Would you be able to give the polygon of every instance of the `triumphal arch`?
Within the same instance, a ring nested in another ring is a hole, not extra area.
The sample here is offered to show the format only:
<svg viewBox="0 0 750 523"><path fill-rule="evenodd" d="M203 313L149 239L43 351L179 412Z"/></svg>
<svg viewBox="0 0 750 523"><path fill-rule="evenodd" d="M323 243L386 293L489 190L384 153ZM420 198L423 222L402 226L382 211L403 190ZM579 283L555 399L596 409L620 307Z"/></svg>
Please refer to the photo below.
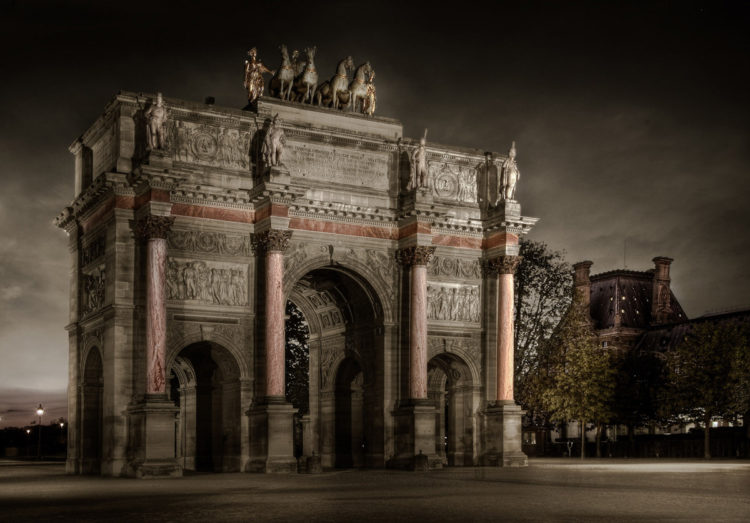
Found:
<svg viewBox="0 0 750 523"><path fill-rule="evenodd" d="M184 470L290 472L306 461L326 467L343 466L422 468L446 465L523 465L527 461L521 450L521 411L513 399L513 274L518 262L518 240L537 220L522 216L513 192L517 173L514 146L507 155L405 138L399 121L262 97L248 111L122 91L108 104L102 116L70 147L75 157L75 199L56 220L70 239L69 418L68 472L119 476L179 475ZM301 456L294 456L293 406L285 399L285 305L289 299L302 311L309 328L309 413L303 421Z"/></svg>

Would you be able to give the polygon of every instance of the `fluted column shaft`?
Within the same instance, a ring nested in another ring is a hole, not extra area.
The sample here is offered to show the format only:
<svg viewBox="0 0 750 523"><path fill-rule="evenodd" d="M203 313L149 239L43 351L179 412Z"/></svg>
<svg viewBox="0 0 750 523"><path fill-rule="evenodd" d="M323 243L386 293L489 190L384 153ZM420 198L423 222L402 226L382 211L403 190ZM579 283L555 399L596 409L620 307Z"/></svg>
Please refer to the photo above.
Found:
<svg viewBox="0 0 750 523"><path fill-rule="evenodd" d="M268 230L254 235L253 244L257 254L265 253L265 346L266 358L265 362L266 380L265 392L267 397L285 397L285 306L283 292L283 279L284 273L283 256L291 236L291 231Z"/></svg>
<svg viewBox="0 0 750 523"><path fill-rule="evenodd" d="M166 287L167 235L175 218L162 216L148 216L137 223L137 231L142 238L146 240L147 247L146 272L146 332L147 380L146 393L151 394L166 394L166 347L167 332Z"/></svg>
<svg viewBox="0 0 750 523"><path fill-rule="evenodd" d="M434 252L435 247L411 247L397 251L397 260L406 267L410 267L410 318L409 355L410 366L409 377L409 399L427 399L427 265Z"/></svg>

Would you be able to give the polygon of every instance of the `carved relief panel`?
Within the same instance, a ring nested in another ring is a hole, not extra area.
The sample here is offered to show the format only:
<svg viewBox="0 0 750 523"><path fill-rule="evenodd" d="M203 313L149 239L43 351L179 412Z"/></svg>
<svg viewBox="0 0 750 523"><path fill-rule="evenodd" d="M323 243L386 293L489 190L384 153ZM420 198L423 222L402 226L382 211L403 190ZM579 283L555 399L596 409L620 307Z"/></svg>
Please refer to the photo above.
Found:
<svg viewBox="0 0 750 523"><path fill-rule="evenodd" d="M251 151L252 131L239 129L228 128L217 125L202 124L181 120L173 121L173 138L174 146L172 150L174 160L188 163L233 169L248 170L251 166L250 149Z"/></svg>
<svg viewBox="0 0 750 523"><path fill-rule="evenodd" d="M82 297L81 301L83 314L89 314L98 311L103 307L105 300L106 272L104 264L102 264L82 274Z"/></svg>
<svg viewBox="0 0 750 523"><path fill-rule="evenodd" d="M243 306L248 304L247 269L246 265L175 258L169 257L167 263L167 299L217 305Z"/></svg>
<svg viewBox="0 0 750 523"><path fill-rule="evenodd" d="M444 283L430 283L427 288L428 300L428 308L427 312L428 320L469 323L479 323L481 314L480 307L480 291L478 285L467 285Z"/></svg>
<svg viewBox="0 0 750 523"><path fill-rule="evenodd" d="M473 166L450 163L447 161L431 161L428 168L434 194L437 198L450 200L467 203L477 203L477 168Z"/></svg>

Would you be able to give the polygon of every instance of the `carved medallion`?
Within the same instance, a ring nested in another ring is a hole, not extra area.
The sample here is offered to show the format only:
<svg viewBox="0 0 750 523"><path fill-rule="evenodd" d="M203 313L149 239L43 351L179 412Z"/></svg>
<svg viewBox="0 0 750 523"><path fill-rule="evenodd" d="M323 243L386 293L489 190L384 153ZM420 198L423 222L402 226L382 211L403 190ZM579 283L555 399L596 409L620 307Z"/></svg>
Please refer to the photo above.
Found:
<svg viewBox="0 0 750 523"><path fill-rule="evenodd" d="M191 148L193 153L198 159L205 160L210 160L215 157L218 149L216 138L211 134L205 130L202 129L195 132L192 137Z"/></svg>

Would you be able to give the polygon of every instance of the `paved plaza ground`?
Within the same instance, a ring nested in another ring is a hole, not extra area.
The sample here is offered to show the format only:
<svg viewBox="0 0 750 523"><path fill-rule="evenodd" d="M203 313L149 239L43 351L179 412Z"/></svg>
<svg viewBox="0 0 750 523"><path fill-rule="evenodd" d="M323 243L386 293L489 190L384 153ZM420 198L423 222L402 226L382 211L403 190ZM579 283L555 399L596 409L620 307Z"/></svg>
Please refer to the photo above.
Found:
<svg viewBox="0 0 750 523"><path fill-rule="evenodd" d="M342 470L315 475L193 474L179 479L141 480L66 476L60 463L35 464L0 461L0 521L338 521L601 521L663 521L667 520L714 521L750 521L750 461L713 461L536 459L525 469L451 468L422 474L381 470L366 471Z"/></svg>

